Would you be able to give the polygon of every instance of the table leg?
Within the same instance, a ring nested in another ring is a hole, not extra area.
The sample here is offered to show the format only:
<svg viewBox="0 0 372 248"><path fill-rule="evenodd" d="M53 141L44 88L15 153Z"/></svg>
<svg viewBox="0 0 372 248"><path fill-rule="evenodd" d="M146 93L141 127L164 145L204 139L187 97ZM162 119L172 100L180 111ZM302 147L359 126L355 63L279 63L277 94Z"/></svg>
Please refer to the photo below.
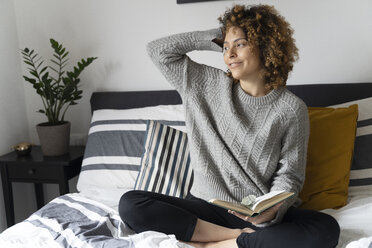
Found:
<svg viewBox="0 0 372 248"><path fill-rule="evenodd" d="M34 183L35 191L36 194L37 208L38 209L42 208L44 205L44 198L43 185L40 183Z"/></svg>
<svg viewBox="0 0 372 248"><path fill-rule="evenodd" d="M63 195L69 193L69 189L68 180L61 180L59 184L59 187L60 195Z"/></svg>
<svg viewBox="0 0 372 248"><path fill-rule="evenodd" d="M15 224L14 204L13 199L12 185L10 181L8 179L7 167L8 166L5 165L1 166L1 170L2 184L4 197L5 209L6 213L7 225L9 227Z"/></svg>

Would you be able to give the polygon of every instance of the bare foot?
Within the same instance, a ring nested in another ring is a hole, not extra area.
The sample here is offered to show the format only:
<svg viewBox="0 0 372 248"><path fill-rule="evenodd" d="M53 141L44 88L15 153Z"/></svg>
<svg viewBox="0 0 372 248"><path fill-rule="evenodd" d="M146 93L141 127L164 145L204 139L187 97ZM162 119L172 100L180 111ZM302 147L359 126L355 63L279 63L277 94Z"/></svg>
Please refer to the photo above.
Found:
<svg viewBox="0 0 372 248"><path fill-rule="evenodd" d="M206 243L198 242L183 242L185 243L192 246L196 248L238 248L237 244L236 243L236 239L231 239L227 240L212 242L204 242Z"/></svg>
<svg viewBox="0 0 372 248"><path fill-rule="evenodd" d="M184 241L182 242L197 248L224 248L228 247L230 248L237 247L236 243L236 239L230 239L228 240L219 241L213 242L184 242ZM247 227L248 228L240 229L241 234L242 233L251 233L255 232L255 230Z"/></svg>
<svg viewBox="0 0 372 248"><path fill-rule="evenodd" d="M188 242L182 241L182 243L184 243L193 247L198 248L204 248L206 247L206 243L198 242Z"/></svg>

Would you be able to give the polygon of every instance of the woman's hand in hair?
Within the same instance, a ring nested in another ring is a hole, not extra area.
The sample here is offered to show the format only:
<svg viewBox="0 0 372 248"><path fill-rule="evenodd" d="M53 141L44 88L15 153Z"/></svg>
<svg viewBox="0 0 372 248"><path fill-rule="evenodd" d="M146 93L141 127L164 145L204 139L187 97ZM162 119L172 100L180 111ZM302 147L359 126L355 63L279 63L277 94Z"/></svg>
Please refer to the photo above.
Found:
<svg viewBox="0 0 372 248"><path fill-rule="evenodd" d="M219 38L216 38L211 41L215 43L216 43L216 44L222 48L223 48L223 43L224 41L223 40Z"/></svg>

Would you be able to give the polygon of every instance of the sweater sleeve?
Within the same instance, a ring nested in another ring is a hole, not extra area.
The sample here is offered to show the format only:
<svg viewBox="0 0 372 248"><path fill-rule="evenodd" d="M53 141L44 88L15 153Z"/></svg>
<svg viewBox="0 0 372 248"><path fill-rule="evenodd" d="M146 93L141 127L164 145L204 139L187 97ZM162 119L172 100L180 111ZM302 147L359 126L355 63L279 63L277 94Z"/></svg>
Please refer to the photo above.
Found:
<svg viewBox="0 0 372 248"><path fill-rule="evenodd" d="M191 51L198 50L206 50L222 52L222 48L212 41L213 39L222 37L220 29L210 29L212 30L190 32L178 34L158 39L147 44L147 51L153 62L157 66L168 81L179 91L181 95L193 85L191 84L199 84L204 82L217 74L212 72L219 69L197 63L191 60L186 54Z"/></svg>
<svg viewBox="0 0 372 248"><path fill-rule="evenodd" d="M302 101L297 109L292 112L292 116L288 120L287 129L282 139L282 146L277 169L272 181L270 191L284 190L289 192L293 192L296 194L285 201L278 211L275 218L269 222L258 225L262 227L267 226L281 222L284 215L289 207L295 203L302 188L304 182L307 157L307 153L309 134L309 120L307 107Z"/></svg>

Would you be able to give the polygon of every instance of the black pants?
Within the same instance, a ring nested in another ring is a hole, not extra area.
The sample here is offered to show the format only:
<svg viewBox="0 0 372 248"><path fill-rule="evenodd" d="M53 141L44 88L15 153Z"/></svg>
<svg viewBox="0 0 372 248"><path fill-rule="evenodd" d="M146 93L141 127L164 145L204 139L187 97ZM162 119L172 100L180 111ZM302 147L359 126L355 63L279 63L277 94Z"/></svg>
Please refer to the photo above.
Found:
<svg viewBox="0 0 372 248"><path fill-rule="evenodd" d="M340 231L337 221L332 217L326 214L320 212L295 208L293 207L289 208L283 219L282 223L263 228L259 228L230 214L224 209L213 205L203 200L190 195L184 199L164 195L151 192L139 191L134 190L126 193L121 197L119 205L119 213L123 221L136 232L141 232L151 230L169 234L175 234L178 240L186 241L190 241L198 218L222 226L230 228L242 228L249 227L256 230L254 233L243 233L237 239L237 243L239 247L262 247L267 248L271 247L300 248L311 248L334 247L337 245Z"/></svg>

